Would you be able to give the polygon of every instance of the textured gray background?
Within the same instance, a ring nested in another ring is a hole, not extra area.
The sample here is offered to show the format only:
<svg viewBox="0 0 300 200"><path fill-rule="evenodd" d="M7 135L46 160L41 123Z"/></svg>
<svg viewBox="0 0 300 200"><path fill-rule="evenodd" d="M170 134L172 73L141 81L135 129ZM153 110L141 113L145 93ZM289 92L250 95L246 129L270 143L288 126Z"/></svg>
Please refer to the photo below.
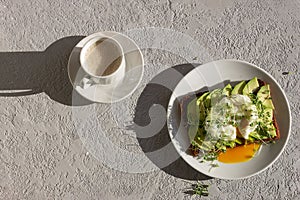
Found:
<svg viewBox="0 0 300 200"><path fill-rule="evenodd" d="M291 136L286 149L272 167L260 174L249 179L234 181L210 179L203 182L211 184L209 199L300 199L300 175L299 104L300 20L299 16L300 2L296 0L278 1L230 1L214 0L198 1L188 0L183 3L179 0L135 1L90 1L12 0L0 0L0 122L1 126L0 137L0 199L198 199L198 197L185 194L186 188L197 179L207 179L194 171L180 160L165 169L139 174L122 172L111 168L103 163L88 144L83 146L82 139L84 135L77 131L72 114L71 97L72 89L67 78L66 67L68 56L72 48L82 37L65 37L85 35L104 30L112 30L123 32L142 27L162 27L169 28L188 35L204 47L209 57L198 56L195 62L205 62L216 59L233 58L245 60L258 65L270 72L285 90L291 105L293 121ZM134 111L139 98L148 82L160 72L172 66L183 63L192 58L183 59L164 50L143 50L146 62L144 79L135 93L122 104L117 104L112 107L107 105L95 105L85 102L75 107L88 109L90 105L98 112L103 114L99 118L112 142L126 150L143 154L134 133L123 134L121 125L126 122L126 115L118 118L113 111L128 105L128 118L134 119ZM120 159L120 165L126 165L126 160ZM142 45L143 38L135 38ZM283 76L282 72L293 72ZM134 143L133 147L124 145Z"/></svg>

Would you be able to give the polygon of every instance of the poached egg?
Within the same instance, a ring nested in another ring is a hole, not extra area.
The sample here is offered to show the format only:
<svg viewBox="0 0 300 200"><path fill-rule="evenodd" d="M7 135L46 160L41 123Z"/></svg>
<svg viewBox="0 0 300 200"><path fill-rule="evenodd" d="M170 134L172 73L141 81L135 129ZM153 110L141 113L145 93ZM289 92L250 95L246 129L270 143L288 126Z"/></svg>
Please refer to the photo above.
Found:
<svg viewBox="0 0 300 200"><path fill-rule="evenodd" d="M205 129L210 136L215 139L231 140L235 140L237 136L237 128L240 133L244 139L249 139L249 134L255 130L257 126L257 123L255 123L258 119L258 114L256 106L254 105L249 97L245 95L236 94L236 95L227 96L223 97L220 101L216 102L211 108L205 121Z"/></svg>

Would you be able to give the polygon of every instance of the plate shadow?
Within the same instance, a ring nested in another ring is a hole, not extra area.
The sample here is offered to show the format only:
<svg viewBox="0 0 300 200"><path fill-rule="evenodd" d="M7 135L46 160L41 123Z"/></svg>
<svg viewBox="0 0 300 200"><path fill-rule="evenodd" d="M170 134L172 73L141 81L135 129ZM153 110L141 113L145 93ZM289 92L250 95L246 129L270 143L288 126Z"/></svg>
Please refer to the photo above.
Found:
<svg viewBox="0 0 300 200"><path fill-rule="evenodd" d="M199 64L192 64L188 63L174 66L160 73L149 82L140 96L138 100L135 112L133 129L137 135L138 141L143 151L150 160L157 166L170 175L187 180L206 180L212 178L197 171L188 165L180 156L177 152L170 139L166 121L165 121L160 125L156 125L155 123L159 124L166 115L161 115L162 118L157 120L151 117L151 107L157 105L157 104L163 107L167 111L169 100L176 86L182 78ZM158 126L162 128L152 135L145 137L145 135L149 130L149 124L153 127ZM168 146L167 152L161 152L160 156L151 155L151 152L156 151L161 151L166 146ZM166 166L162 164L163 160L168 160L170 156L176 159ZM154 115L158 118L161 116Z"/></svg>

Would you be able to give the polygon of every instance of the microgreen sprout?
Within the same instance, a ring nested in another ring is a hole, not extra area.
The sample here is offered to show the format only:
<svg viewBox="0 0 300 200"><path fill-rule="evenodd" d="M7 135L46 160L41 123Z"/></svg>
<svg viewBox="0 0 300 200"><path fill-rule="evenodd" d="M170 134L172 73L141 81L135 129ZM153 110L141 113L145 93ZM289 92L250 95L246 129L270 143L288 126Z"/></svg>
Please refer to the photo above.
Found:
<svg viewBox="0 0 300 200"><path fill-rule="evenodd" d="M210 185L202 184L199 180L197 183L192 185L193 194L201 196L208 196L209 194L208 190L209 186Z"/></svg>

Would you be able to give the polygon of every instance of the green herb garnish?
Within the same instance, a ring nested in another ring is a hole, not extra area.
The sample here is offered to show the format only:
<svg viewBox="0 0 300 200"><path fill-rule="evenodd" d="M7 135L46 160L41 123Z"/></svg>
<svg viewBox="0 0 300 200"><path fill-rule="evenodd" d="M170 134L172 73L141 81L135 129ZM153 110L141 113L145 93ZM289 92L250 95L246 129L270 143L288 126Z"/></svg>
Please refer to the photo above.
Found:
<svg viewBox="0 0 300 200"><path fill-rule="evenodd" d="M285 71L287 72L282 72L282 75L288 75L293 73L295 72Z"/></svg>
<svg viewBox="0 0 300 200"><path fill-rule="evenodd" d="M217 159L218 155L216 152L210 152L206 153L203 157L203 160L206 161L213 161Z"/></svg>
<svg viewBox="0 0 300 200"><path fill-rule="evenodd" d="M214 167L218 167L220 166L216 163L212 163L211 166L211 167L216 168Z"/></svg>
<svg viewBox="0 0 300 200"><path fill-rule="evenodd" d="M210 185L202 184L202 183L198 181L197 183L192 185L193 194L195 194L201 196L208 196L209 194L208 190L209 186Z"/></svg>

